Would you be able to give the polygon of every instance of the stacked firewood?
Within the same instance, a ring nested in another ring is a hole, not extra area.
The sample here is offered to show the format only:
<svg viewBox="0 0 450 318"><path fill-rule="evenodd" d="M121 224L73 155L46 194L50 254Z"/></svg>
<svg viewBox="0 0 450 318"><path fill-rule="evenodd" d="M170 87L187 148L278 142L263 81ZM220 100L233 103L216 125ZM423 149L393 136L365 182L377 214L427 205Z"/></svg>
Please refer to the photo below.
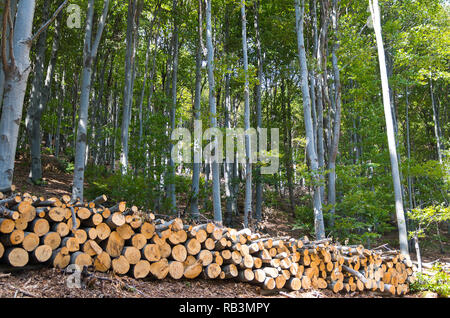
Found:
<svg viewBox="0 0 450 318"><path fill-rule="evenodd" d="M334 243L329 239L318 241L309 241L307 237L299 239L266 237L248 229L238 230L209 223L197 225L184 224L181 218L174 218L169 221L155 218L154 214L140 211L134 206L127 208L125 201L106 208L107 196L101 196L90 202L72 202L69 196L42 198L25 193L16 194L0 200L0 261L14 267L23 267L28 264L45 264L62 269L71 264L87 267L99 272L111 271L119 275L129 275L137 279L148 277L159 279L170 277L174 279L202 277L208 279L231 279L259 285L268 290L332 289L335 293L369 290L375 290L400 295L408 292L408 284L414 280L412 262L396 251L367 250L362 246L344 246Z"/></svg>

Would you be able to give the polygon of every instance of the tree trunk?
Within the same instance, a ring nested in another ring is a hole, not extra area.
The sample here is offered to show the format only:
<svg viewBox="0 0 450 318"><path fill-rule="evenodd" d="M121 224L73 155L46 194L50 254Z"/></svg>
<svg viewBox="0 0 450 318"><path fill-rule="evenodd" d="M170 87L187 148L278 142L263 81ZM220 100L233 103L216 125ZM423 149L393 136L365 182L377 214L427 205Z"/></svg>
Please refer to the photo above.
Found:
<svg viewBox="0 0 450 318"><path fill-rule="evenodd" d="M176 120L177 94L177 84L179 52L179 37L178 30L177 7L177 0L174 0L173 3L174 24L173 39L173 56L172 79L172 91L171 95L172 99L172 105L170 115L170 129L172 132L175 130ZM171 210L174 215L177 210L176 196L175 181L175 163L171 155L169 158L169 172L170 180L168 186L170 202L171 202ZM172 152L173 144L170 142L170 155Z"/></svg>
<svg viewBox="0 0 450 318"><path fill-rule="evenodd" d="M314 180L314 192L313 196L314 200L314 213L315 233L317 239L322 239L325 237L325 233L322 210L322 205L320 196L319 177L319 167L317 155L314 145L315 142L311 114L311 108L308 81L308 72L306 55L304 43L303 27L304 19L304 0L301 0L301 8L300 5L300 0L295 0L296 25L298 48L298 56L300 64L303 102L304 117L307 141L307 153L310 162Z"/></svg>
<svg viewBox="0 0 450 318"><path fill-rule="evenodd" d="M241 8L242 30L243 63L244 65L245 80L244 89L244 102L245 106L244 111L244 128L246 132L245 137L245 156L246 154L245 163L245 192L244 215L244 227L248 227L249 216L251 218L252 206L252 177L251 150L250 137L247 133L248 129L250 129L250 115L249 92L248 58L247 53L247 37L246 24L245 1L241 0Z"/></svg>
<svg viewBox="0 0 450 318"><path fill-rule="evenodd" d="M338 152L339 139L340 135L341 113L341 92L340 71L338 66L337 53L339 48L338 27L338 0L333 0L332 17L332 21L334 36L334 42L332 48L332 61L334 85L334 102L335 108L332 137L329 153L329 165L328 169L330 170L328 177L329 177L328 192L328 204L331 205L330 214L330 228L334 227L335 210L336 200L336 160Z"/></svg>
<svg viewBox="0 0 450 318"><path fill-rule="evenodd" d="M98 48L108 12L109 0L104 0L104 5L103 12L98 24L97 32L94 43L92 43L92 32L94 9L94 0L89 0L84 47L82 81L78 127L77 131L74 174L72 194L72 201L83 200L84 175L87 137L87 128L89 100L92 76L92 64L97 54Z"/></svg>
<svg viewBox="0 0 450 318"><path fill-rule="evenodd" d="M36 59L34 69L34 74L31 92L31 99L26 118L25 123L30 143L31 163L30 177L33 183L38 183L42 178L41 153L41 132L40 123L45 104L42 103L43 94L42 94L44 78L44 73L47 38L47 30L44 30L39 36L36 47ZM42 7L42 17L45 22L49 18L50 0L45 0Z"/></svg>
<svg viewBox="0 0 450 318"><path fill-rule="evenodd" d="M408 246L406 225L403 207L402 192L400 181L398 161L397 160L397 153L391 108L390 107L389 86L387 76L384 51L381 31L380 14L377 0L369 0L369 5L376 38L381 77L383 96L383 100L389 149L392 173L395 199L397 222L399 233L400 250L403 255L408 256Z"/></svg>
<svg viewBox="0 0 450 318"><path fill-rule="evenodd" d="M3 63L3 68L5 75L5 82L2 111L0 123L0 192L5 192L11 188L14 169L14 162L21 118L28 77L31 69L31 65L29 56L31 47L30 41L32 29L35 7L35 0L26 1L21 1L18 5L16 18L14 26L10 25L10 30L14 30L14 36L12 40L13 46L11 49L10 61L7 60L6 52L2 51ZM7 1L5 8L6 13L9 13L10 1ZM5 34L5 30L3 30L3 40L6 41Z"/></svg>
<svg viewBox="0 0 450 318"><path fill-rule="evenodd" d="M136 49L136 39L134 35L135 23L137 8L137 0L129 0L128 3L127 29L126 34L126 39L127 47L125 61L125 79L123 103L122 129L121 136L122 148L120 160L122 174L128 174L128 151L129 128L131 117L131 112L133 96L133 72Z"/></svg>
<svg viewBox="0 0 450 318"><path fill-rule="evenodd" d="M259 27L259 0L257 0L254 5L255 7L255 19L254 21L256 37L256 44L258 71L258 83L255 88L256 90L256 101L255 99L256 107L256 128L258 133L260 133L262 123L261 106L261 89L263 78L263 64L262 57L260 36ZM262 187L263 189L261 174L261 170L258 164L255 173L256 171L256 183L255 188L256 192L255 197L255 217L257 221L261 221L262 217ZM258 156L260 156L259 152L262 150L259 147L259 142L258 145Z"/></svg>
<svg viewBox="0 0 450 318"><path fill-rule="evenodd" d="M214 67L214 50L212 40L211 11L211 0L206 0L206 37L207 51L208 71L209 93L210 118L211 128L217 128L216 109L215 90ZM220 191L220 174L219 163L216 155L211 164L212 169L213 195L213 199L214 221L221 226L222 222L221 202ZM214 143L218 144L217 137L215 135ZM214 148L218 151L218 147Z"/></svg>
<svg viewBox="0 0 450 318"><path fill-rule="evenodd" d="M202 1L198 0L198 36L196 56L196 77L195 86L194 109L194 120L201 122L201 85L202 75L201 71L202 61L202 15ZM194 161L193 165L192 188L192 195L190 204L191 206L191 217L194 219L198 219L199 213L198 201L199 189L200 169L202 157L202 132L200 128L199 135L194 132Z"/></svg>

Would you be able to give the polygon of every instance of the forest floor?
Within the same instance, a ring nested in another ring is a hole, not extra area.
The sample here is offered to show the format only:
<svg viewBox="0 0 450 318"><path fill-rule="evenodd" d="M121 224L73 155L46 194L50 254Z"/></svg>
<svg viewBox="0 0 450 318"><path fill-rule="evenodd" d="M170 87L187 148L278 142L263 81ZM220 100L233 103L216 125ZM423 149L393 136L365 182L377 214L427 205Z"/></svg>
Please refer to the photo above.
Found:
<svg viewBox="0 0 450 318"><path fill-rule="evenodd" d="M212 298L244 298L287 297L277 292L269 293L254 285L231 281L193 280L174 280L169 278L161 281L149 279L137 280L130 277L119 277L112 274L95 273L92 277L86 279L84 288L69 288L66 283L70 275L62 270L40 266L11 271L11 268L0 267L0 298L25 297L78 298ZM56 160L50 156L44 156L43 161L45 185L39 186L31 184L28 180L28 164L22 160L17 160L14 176L14 183L18 191L49 197L71 193L72 175L61 171ZM287 236L298 237L303 234L287 225L294 223L293 215L285 212L281 206L280 209L265 209L263 232L275 237ZM343 293L335 294L329 290L312 290L306 291L289 292L289 297L304 298L364 298L387 297L375 292ZM422 250L424 262L429 262L438 259L450 263L449 253L442 254L435 247ZM380 245L387 243L395 247L395 232L380 239ZM420 295L411 293L403 297L420 297ZM444 248L449 251L448 244Z"/></svg>

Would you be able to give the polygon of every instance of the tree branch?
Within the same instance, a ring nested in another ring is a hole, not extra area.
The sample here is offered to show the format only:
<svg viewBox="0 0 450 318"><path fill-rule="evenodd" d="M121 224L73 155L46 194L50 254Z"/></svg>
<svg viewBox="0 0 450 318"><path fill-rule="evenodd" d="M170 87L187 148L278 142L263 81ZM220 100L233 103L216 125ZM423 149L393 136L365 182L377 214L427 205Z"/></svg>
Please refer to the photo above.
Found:
<svg viewBox="0 0 450 318"><path fill-rule="evenodd" d="M8 73L9 69L8 65L6 44L7 40L7 36L6 32L8 25L8 21L9 21L8 17L8 13L10 9L10 0L6 0L5 3L3 14L3 22L2 43L2 48L1 46L2 52L2 58L3 70L5 74Z"/></svg>
<svg viewBox="0 0 450 318"><path fill-rule="evenodd" d="M94 44L93 45L90 54L94 57L96 56L98 48L107 17L109 5L110 0L105 0L104 3L104 7L102 15L100 19Z"/></svg>
<svg viewBox="0 0 450 318"><path fill-rule="evenodd" d="M29 40L29 43L31 43L38 38L41 33L54 21L60 12L68 2L70 0L65 0L55 12L50 20L49 20L44 24L41 27Z"/></svg>

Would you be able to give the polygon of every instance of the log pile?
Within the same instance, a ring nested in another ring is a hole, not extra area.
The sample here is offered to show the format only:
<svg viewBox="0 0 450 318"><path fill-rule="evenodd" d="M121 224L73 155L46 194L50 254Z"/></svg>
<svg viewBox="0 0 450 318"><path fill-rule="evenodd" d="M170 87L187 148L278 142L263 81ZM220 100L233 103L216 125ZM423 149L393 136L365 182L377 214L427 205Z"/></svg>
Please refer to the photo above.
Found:
<svg viewBox="0 0 450 318"><path fill-rule="evenodd" d="M88 267L100 272L111 271L118 275L129 275L138 279L148 277L158 279L169 277L176 279L192 279L200 277L207 279L230 279L258 285L269 290L331 289L334 293L370 290L400 295L407 294L409 283L414 281L414 270L412 262L397 251L368 250L361 246L342 246L327 239L319 241L311 241L306 237L300 239L264 237L247 229L239 230L217 226L212 223L196 225L184 224L180 217L167 221L157 218L151 213L144 213L135 207L127 208L125 201L106 208L107 196L101 196L90 202L72 203L70 196L44 198L25 194L16 194L0 200L0 261L14 267L23 267L28 264L43 264L62 269L71 264Z"/></svg>

